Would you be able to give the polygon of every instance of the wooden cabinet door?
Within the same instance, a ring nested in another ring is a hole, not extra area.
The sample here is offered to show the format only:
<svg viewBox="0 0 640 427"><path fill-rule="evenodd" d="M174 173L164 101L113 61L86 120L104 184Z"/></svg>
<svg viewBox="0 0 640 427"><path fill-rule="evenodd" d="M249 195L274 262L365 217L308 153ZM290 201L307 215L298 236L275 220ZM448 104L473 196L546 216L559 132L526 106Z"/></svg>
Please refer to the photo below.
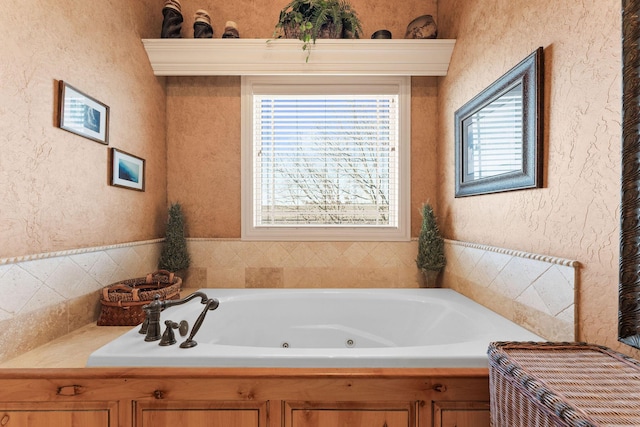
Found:
<svg viewBox="0 0 640 427"><path fill-rule="evenodd" d="M0 424L4 427L58 427L62 426L69 427L109 427L108 415L99 411L46 411L34 410L32 411L8 411L0 413Z"/></svg>
<svg viewBox="0 0 640 427"><path fill-rule="evenodd" d="M390 403L344 402L287 402L285 408L285 427L406 427L415 427L415 412L411 403L396 402Z"/></svg>
<svg viewBox="0 0 640 427"><path fill-rule="evenodd" d="M326 427L330 426L351 427L409 427L408 413L406 411L358 410L335 410L305 410L295 411L292 418L292 427Z"/></svg>
<svg viewBox="0 0 640 427"><path fill-rule="evenodd" d="M210 402L186 401L184 402L137 402L135 415L136 419L134 425L142 427L174 427L178 426L199 427L267 427L267 409L266 402Z"/></svg>
<svg viewBox="0 0 640 427"><path fill-rule="evenodd" d="M62 402L58 403L40 402L28 403L0 403L0 426L7 427L116 427L118 422L116 411L117 403L102 402L76 403Z"/></svg>
<svg viewBox="0 0 640 427"><path fill-rule="evenodd" d="M490 407L488 402L434 402L434 414L433 427L490 427Z"/></svg>

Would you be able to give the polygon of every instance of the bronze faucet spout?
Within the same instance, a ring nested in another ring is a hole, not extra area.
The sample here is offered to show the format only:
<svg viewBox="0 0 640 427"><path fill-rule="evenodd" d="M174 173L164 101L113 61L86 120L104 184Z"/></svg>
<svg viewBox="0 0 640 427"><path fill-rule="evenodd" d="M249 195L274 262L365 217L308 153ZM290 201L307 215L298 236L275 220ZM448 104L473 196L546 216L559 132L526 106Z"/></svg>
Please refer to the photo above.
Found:
<svg viewBox="0 0 640 427"><path fill-rule="evenodd" d="M197 297L201 297L201 303L206 304L208 300L207 294L197 291L182 299L178 300L170 300L160 301L160 296L156 294L154 301L142 307L146 314L145 320L142 325L139 331L140 334L146 334L145 341L155 341L161 339L160 315L163 310L170 307L183 304L192 300Z"/></svg>

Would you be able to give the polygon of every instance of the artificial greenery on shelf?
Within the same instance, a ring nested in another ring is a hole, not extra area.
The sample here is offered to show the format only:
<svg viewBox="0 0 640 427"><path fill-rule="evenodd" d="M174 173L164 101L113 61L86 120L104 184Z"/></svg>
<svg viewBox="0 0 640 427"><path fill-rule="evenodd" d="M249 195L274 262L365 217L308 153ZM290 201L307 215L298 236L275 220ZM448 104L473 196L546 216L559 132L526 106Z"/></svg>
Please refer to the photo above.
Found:
<svg viewBox="0 0 640 427"><path fill-rule="evenodd" d="M159 262L159 269L175 272L188 269L190 262L190 257L187 248L187 244L185 234L185 220L180 203L172 203L168 212L168 219L166 231L166 237L163 245Z"/></svg>
<svg viewBox="0 0 640 427"><path fill-rule="evenodd" d="M417 267L425 274L432 272L439 272L446 264L446 260L444 252L444 240L440 233L439 229L436 222L436 218L433 209L430 204L427 203L422 206L421 215L422 213L422 225L420 234L418 240L418 253L416 261Z"/></svg>
<svg viewBox="0 0 640 427"><path fill-rule="evenodd" d="M356 13L347 0L293 0L281 10L276 28L276 35L279 31L285 38L297 38L304 42L302 50L308 50L310 42L314 42L318 38L360 38L362 31L361 23Z"/></svg>

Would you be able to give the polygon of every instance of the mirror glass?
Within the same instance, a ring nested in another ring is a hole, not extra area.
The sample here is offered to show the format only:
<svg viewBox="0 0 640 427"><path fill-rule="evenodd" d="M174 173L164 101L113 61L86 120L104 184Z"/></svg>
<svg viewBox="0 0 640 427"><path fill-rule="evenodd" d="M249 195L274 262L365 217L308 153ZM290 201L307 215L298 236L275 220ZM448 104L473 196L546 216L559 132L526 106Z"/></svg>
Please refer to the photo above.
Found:
<svg viewBox="0 0 640 427"><path fill-rule="evenodd" d="M518 83L495 100L463 121L464 133L464 154L463 172L465 181L478 180L512 172L523 172L523 111L522 107L523 93L522 83Z"/></svg>

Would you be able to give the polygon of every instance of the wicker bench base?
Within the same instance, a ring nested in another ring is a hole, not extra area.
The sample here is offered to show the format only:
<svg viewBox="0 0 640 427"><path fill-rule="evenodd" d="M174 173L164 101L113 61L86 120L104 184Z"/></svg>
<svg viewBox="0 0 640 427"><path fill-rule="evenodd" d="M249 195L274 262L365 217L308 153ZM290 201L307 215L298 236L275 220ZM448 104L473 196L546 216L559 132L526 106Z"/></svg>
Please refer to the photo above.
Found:
<svg viewBox="0 0 640 427"><path fill-rule="evenodd" d="M493 427L510 427L555 426L578 427L605 426L640 426L640 362L634 360L604 347L580 343L534 343L500 342L490 344L489 353L491 400L491 422Z"/></svg>

